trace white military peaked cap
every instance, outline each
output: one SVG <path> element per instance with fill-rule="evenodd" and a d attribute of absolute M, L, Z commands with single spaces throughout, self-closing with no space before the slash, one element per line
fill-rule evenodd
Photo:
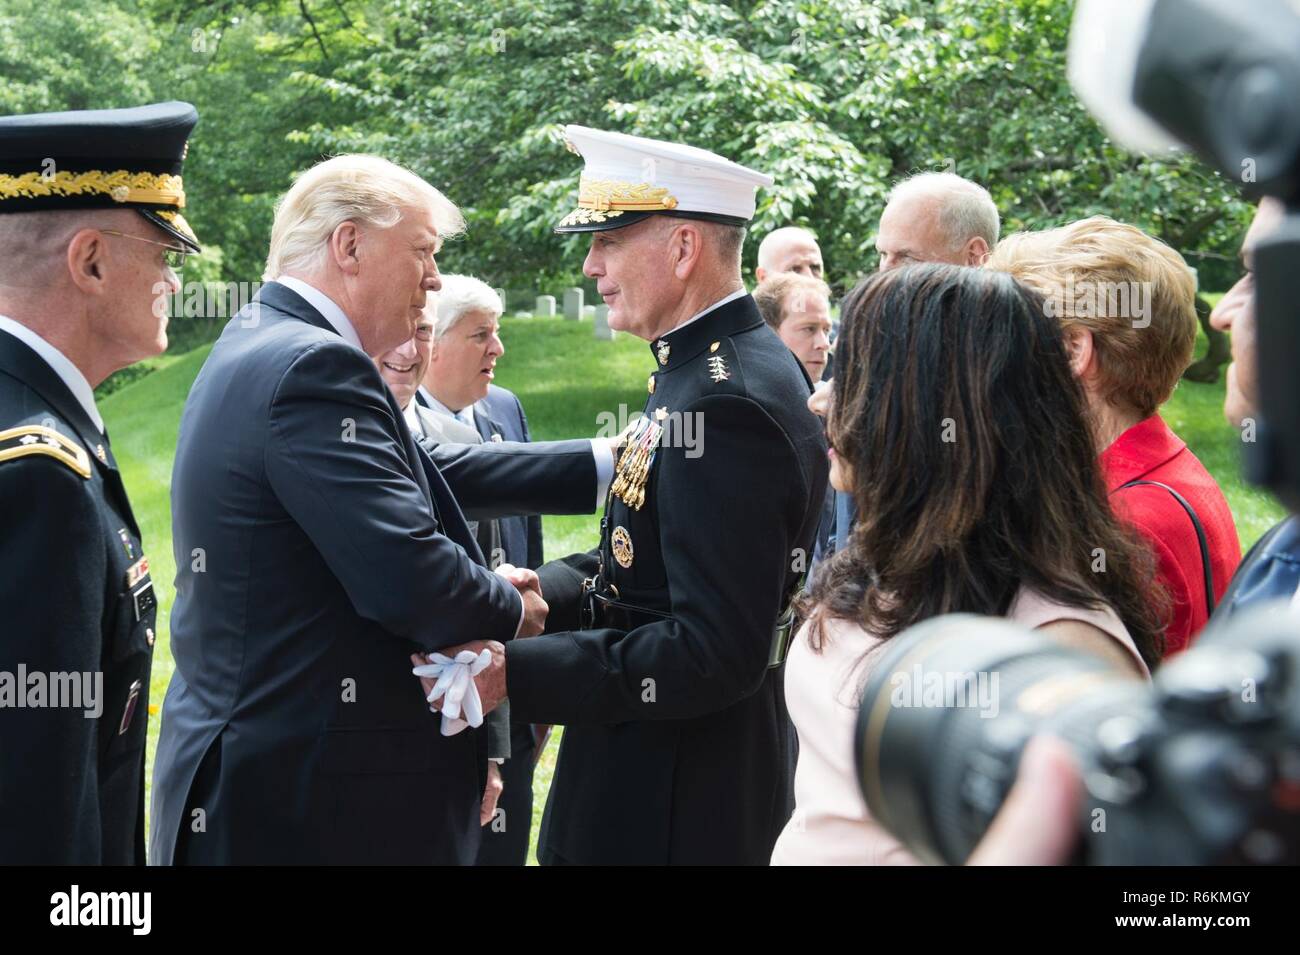
<path fill-rule="evenodd" d="M 701 148 L 574 125 L 564 127 L 568 145 L 584 159 L 576 208 L 562 219 L 555 231 L 561 233 L 605 230 L 628 225 L 655 213 L 742 225 L 755 215 L 757 188 L 773 184 L 773 178 Z"/>

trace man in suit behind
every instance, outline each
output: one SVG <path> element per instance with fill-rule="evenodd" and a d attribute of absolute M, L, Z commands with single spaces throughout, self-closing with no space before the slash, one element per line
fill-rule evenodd
<path fill-rule="evenodd" d="M 949 172 L 926 172 L 900 181 L 891 189 L 878 226 L 875 243 L 880 271 L 934 261 L 971 267 L 983 267 L 998 242 L 1001 224 L 999 213 L 988 191 L 978 184 Z M 856 519 L 856 508 L 850 495 L 833 490 L 833 525 L 829 534 L 820 532 L 811 573 L 817 573 L 817 564 L 831 556 L 848 539 Z M 808 402 L 810 410 L 824 417 L 827 413 L 831 390 L 827 387 L 816 390 Z"/>
<path fill-rule="evenodd" d="M 492 383 L 496 364 L 506 351 L 499 335 L 502 304 L 496 292 L 481 280 L 468 276 L 447 274 L 438 295 L 433 340 L 421 390 L 425 407 L 421 410 L 450 426 L 474 427 L 484 441 L 530 441 L 527 420 L 517 395 Z M 504 789 L 498 813 L 484 834 L 478 857 L 479 865 L 525 865 L 532 817 L 534 767 L 550 726 L 511 722 L 509 754 L 499 768 Z M 542 563 L 542 519 L 536 515 L 510 515 L 499 518 L 499 550 L 490 553 L 490 561 L 535 569 Z"/>
<path fill-rule="evenodd" d="M 341 155 L 301 175 L 277 208 L 266 274 L 270 280 L 253 303 L 229 322 L 195 381 L 182 416 L 172 486 L 177 597 L 172 616 L 172 648 L 177 667 L 164 704 L 153 791 L 151 859 L 156 863 L 470 863 L 476 855 L 486 756 L 473 729 L 443 737 L 411 671 L 412 654 L 461 644 L 490 652 L 493 664 L 474 679 L 486 712 L 503 699 L 502 642 L 540 631 L 547 609 L 531 571 L 488 571 L 452 489 L 470 513 L 487 497 L 527 509 L 588 512 L 598 487 L 593 444 L 567 441 L 537 452 L 507 443 L 454 449 L 437 466 L 418 446 L 371 359 L 411 337 L 428 293 L 440 287 L 434 253 L 463 220 L 443 194 L 410 172 L 376 157 Z M 501 489 L 503 475 L 519 485 L 519 501 Z"/>

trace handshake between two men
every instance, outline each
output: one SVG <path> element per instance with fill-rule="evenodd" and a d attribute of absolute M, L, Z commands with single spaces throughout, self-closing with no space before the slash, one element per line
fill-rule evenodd
<path fill-rule="evenodd" d="M 476 692 L 481 714 L 485 716 L 497 708 L 506 697 L 506 661 L 504 645 L 496 640 L 475 640 L 445 650 L 441 655 L 454 660 L 465 650 L 478 657 L 486 650 L 490 655 L 490 662 L 471 677 Z M 539 577 L 535 571 L 502 563 L 495 572 L 510 582 L 519 593 L 523 602 L 523 613 L 517 637 L 522 638 L 540 635 L 543 631 L 549 607 L 542 595 Z M 437 694 L 439 678 L 423 674 L 419 678 L 432 710 L 440 711 L 441 696 Z M 427 664 L 429 660 L 419 654 L 411 654 L 411 662 L 418 669 Z"/>

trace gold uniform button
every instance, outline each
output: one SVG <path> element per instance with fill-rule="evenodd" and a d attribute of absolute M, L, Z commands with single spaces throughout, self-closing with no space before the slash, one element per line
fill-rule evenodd
<path fill-rule="evenodd" d="M 153 647 L 156 640 L 155 634 L 152 628 L 146 628 L 146 632 L 145 635 L 148 646 Z"/>
<path fill-rule="evenodd" d="M 656 379 L 653 374 L 648 377 L 647 389 L 648 387 L 648 394 L 654 395 L 656 384 Z"/>

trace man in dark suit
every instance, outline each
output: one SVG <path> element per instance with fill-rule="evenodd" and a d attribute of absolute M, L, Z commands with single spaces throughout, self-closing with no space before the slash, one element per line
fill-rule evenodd
<path fill-rule="evenodd" d="M 530 571 L 488 571 L 464 520 L 500 503 L 522 511 L 587 512 L 598 485 L 593 443 L 564 441 L 539 449 L 505 442 L 447 449 L 437 465 L 417 446 L 400 407 L 371 360 L 413 336 L 427 294 L 440 285 L 433 254 L 462 221 L 453 205 L 415 174 L 375 157 L 343 156 L 323 162 L 299 177 L 277 209 L 264 288 L 227 326 L 196 379 L 182 416 L 171 490 L 178 580 L 171 639 L 177 667 L 164 704 L 153 791 L 151 859 L 157 863 L 471 863 L 477 850 L 486 755 L 473 729 L 443 737 L 410 667 L 425 652 L 460 644 L 490 652 L 493 663 L 474 680 L 486 713 L 504 698 L 502 642 L 538 632 L 547 609 Z"/>
<path fill-rule="evenodd" d="M 598 551 L 542 568 L 543 587 L 553 612 L 546 636 L 508 645 L 505 674 L 515 718 L 563 724 L 565 728 L 539 840 L 538 858 L 545 863 L 767 864 L 776 838 L 792 812 L 792 732 L 783 697 L 783 656 L 789 633 L 787 605 L 800 583 L 795 554 L 810 549 L 829 470 L 821 427 L 802 402 L 809 386 L 797 360 L 764 322 L 741 280 L 740 257 L 745 224 L 755 211 L 755 190 L 772 179 L 699 149 L 571 126 L 567 136 L 585 161 L 577 208 L 562 220 L 558 230 L 591 232 L 592 245 L 583 268 L 610 306 L 609 325 L 647 339 L 654 362 L 645 413 L 629 436 L 605 508 Z"/>
<path fill-rule="evenodd" d="M 426 413 L 457 425 L 475 428 L 483 441 L 530 441 L 530 436 L 522 405 L 513 393 L 492 383 L 496 364 L 506 351 L 499 335 L 502 306 L 498 294 L 483 281 L 469 276 L 446 274 L 437 297 L 433 338 L 420 396 Z M 500 762 L 500 780 L 503 790 L 496 814 L 485 832 L 477 860 L 480 865 L 526 865 L 532 814 L 533 767 L 550 727 L 511 721 L 509 756 Z M 537 515 L 508 515 L 496 521 L 500 540 L 498 552 L 490 554 L 489 560 L 534 569 L 542 564 L 541 518 Z"/>
<path fill-rule="evenodd" d="M 183 216 L 182 156 L 198 115 L 190 104 L 172 102 L 133 109 L 55 113 L 0 118 L 0 501 L 4 514 L 0 543 L 0 607 L 0 861 L 7 864 L 144 864 L 145 743 L 156 603 L 143 541 L 92 392 L 110 373 L 166 349 L 165 295 L 178 289 L 177 271 L 186 255 L 199 247 Z"/>

